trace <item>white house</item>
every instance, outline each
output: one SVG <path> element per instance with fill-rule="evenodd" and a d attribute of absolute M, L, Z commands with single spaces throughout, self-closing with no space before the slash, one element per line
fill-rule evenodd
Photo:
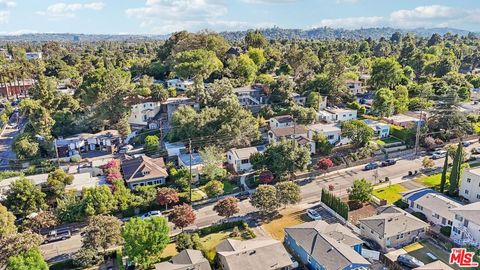
<path fill-rule="evenodd" d="M 250 156 L 256 153 L 261 153 L 265 151 L 265 146 L 261 145 L 263 146 L 250 147 L 238 149 L 234 148 L 230 149 L 227 153 L 227 163 L 231 165 L 235 172 L 241 172 L 248 171 L 252 169 L 252 165 L 250 162 Z"/>
<path fill-rule="evenodd" d="M 363 120 L 368 126 L 374 130 L 375 137 L 376 136 L 380 138 L 385 138 L 389 137 L 390 133 L 390 125 L 385 123 L 383 123 L 376 121 L 368 119 L 364 120 Z"/>
<path fill-rule="evenodd" d="M 480 168 L 474 168 L 472 169 L 465 169 L 463 173 L 462 174 L 462 180 L 459 189 L 459 195 L 464 198 L 468 200 L 470 202 L 479 202 L 480 200 Z"/>
<path fill-rule="evenodd" d="M 170 88 L 174 88 L 178 90 L 185 91 L 186 91 L 193 88 L 194 83 L 193 80 L 188 80 L 174 79 L 170 79 L 172 80 L 167 80 L 167 87 Z"/>
<path fill-rule="evenodd" d="M 200 154 L 198 153 L 193 153 L 190 155 L 189 153 L 186 153 L 178 155 L 178 162 L 179 166 L 185 168 L 189 170 L 191 164 L 192 173 L 192 177 L 193 181 L 197 182 L 199 180 L 199 176 L 202 172 L 203 164 L 203 160 Z"/>
<path fill-rule="evenodd" d="M 161 102 L 155 101 L 151 98 L 146 98 L 139 96 L 131 96 L 126 99 L 127 104 L 130 104 L 131 108 L 131 113 L 128 119 L 128 123 L 131 125 L 143 126 L 147 126 L 150 121 L 160 112 L 161 106 Z"/>
<path fill-rule="evenodd" d="M 269 143 L 274 143 L 279 141 L 283 139 L 289 140 L 296 139 L 299 144 L 308 148 L 311 154 L 315 154 L 315 143 L 312 139 L 308 137 L 308 129 L 303 125 L 296 125 L 294 126 L 290 126 L 275 128 L 271 128 L 268 132 L 268 139 Z"/>
<path fill-rule="evenodd" d="M 466 245 L 472 245 L 480 248 L 480 202 L 476 202 L 467 205 L 461 206 L 451 210 L 455 215 L 453 222 L 452 232 L 450 238 L 456 243 L 463 246 Z"/>
<path fill-rule="evenodd" d="M 294 122 L 294 120 L 292 116 L 290 115 L 281 115 L 283 116 L 278 116 L 270 118 L 269 120 L 270 128 L 279 128 L 284 127 L 293 126 Z"/>
<path fill-rule="evenodd" d="M 353 95 L 363 94 L 364 92 L 362 88 L 362 82 L 357 80 L 347 80 L 345 83 L 345 85 Z"/>
<path fill-rule="evenodd" d="M 184 143 L 182 142 L 176 142 L 172 143 L 168 142 L 165 142 L 164 145 L 168 155 L 168 157 L 173 157 L 178 156 L 183 153 L 185 152 L 186 147 Z"/>
<path fill-rule="evenodd" d="M 27 52 L 25 55 L 26 59 L 29 60 L 33 60 L 42 59 L 42 52 Z"/>
<path fill-rule="evenodd" d="M 435 191 L 429 188 L 421 188 L 419 189 L 411 190 L 407 192 L 402 193 L 403 197 L 402 200 L 409 205 L 410 209 L 416 212 L 420 212 L 424 214 L 428 220 L 430 222 L 436 225 L 443 226 L 452 226 L 455 218 L 455 214 L 449 210 L 462 206 L 461 204 L 451 199 L 446 196 Z"/>
<path fill-rule="evenodd" d="M 265 95 L 264 90 L 262 85 L 254 85 L 252 86 L 248 86 L 236 88 L 233 89 L 234 94 L 236 95 L 239 101 L 240 105 L 244 106 L 245 107 L 260 107 L 264 106 L 267 102 L 267 95 Z"/>
<path fill-rule="evenodd" d="M 317 114 L 317 120 L 320 121 L 324 121 L 328 123 L 331 123 L 347 121 L 357 119 L 357 110 L 350 109 L 334 108 L 327 108 L 327 109 L 319 111 Z"/>
<path fill-rule="evenodd" d="M 341 129 L 339 125 L 337 124 L 324 124 L 321 123 L 317 124 L 307 125 L 308 131 L 308 138 L 313 140 L 313 138 L 316 133 L 323 134 L 331 144 L 335 144 L 339 142 L 342 139 L 341 134 Z"/>
<path fill-rule="evenodd" d="M 292 99 L 300 105 L 303 106 L 305 106 L 306 102 L 306 97 L 297 93 L 293 93 L 291 97 L 292 97 Z"/>

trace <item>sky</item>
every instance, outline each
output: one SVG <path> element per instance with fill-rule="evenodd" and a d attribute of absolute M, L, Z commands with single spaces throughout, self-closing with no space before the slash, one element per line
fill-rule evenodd
<path fill-rule="evenodd" d="M 308 29 L 326 26 L 336 28 L 354 29 L 373 27 L 415 28 L 448 27 L 480 32 L 480 0 L 439 0 L 435 1 L 419 0 L 63 0 L 0 0 L 0 34 L 45 33 L 123 34 L 168 34 L 179 30 L 198 31 L 202 30 L 223 31 L 231 31 L 271 27 Z"/>

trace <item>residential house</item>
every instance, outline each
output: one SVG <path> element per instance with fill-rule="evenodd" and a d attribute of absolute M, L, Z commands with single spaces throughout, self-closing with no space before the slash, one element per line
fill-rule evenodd
<path fill-rule="evenodd" d="M 327 109 L 317 112 L 317 121 L 321 121 L 329 123 L 333 123 L 347 121 L 357 119 L 357 110 L 350 109 L 334 108 L 327 108 Z"/>
<path fill-rule="evenodd" d="M 363 120 L 368 126 L 374 130 L 374 135 L 379 138 L 386 138 L 390 136 L 390 125 L 385 123 L 368 119 L 364 120 Z"/>
<path fill-rule="evenodd" d="M 244 148 L 239 149 L 235 148 L 230 149 L 227 153 L 227 163 L 232 167 L 235 172 L 243 172 L 248 171 L 252 169 L 252 165 L 250 162 L 250 156 L 256 153 L 261 153 L 265 151 L 265 146 L 261 145 L 261 146 L 250 147 Z"/>
<path fill-rule="evenodd" d="M 366 259 L 361 256 L 362 246 L 363 241 L 354 234 L 347 228 L 339 223 L 329 224 L 324 221 L 314 221 L 301 224 L 291 227 L 285 229 L 285 238 L 284 243 L 293 254 L 305 265 L 310 269 L 368 269 L 370 264 Z"/>
<path fill-rule="evenodd" d="M 161 102 L 155 100 L 151 98 L 146 98 L 139 96 L 130 96 L 125 99 L 125 102 L 130 105 L 131 109 L 131 113 L 128 119 L 128 123 L 133 126 L 144 127 L 148 125 L 161 110 Z"/>
<path fill-rule="evenodd" d="M 201 251 L 191 249 L 182 250 L 182 251 L 171 258 L 171 260 L 166 262 L 162 262 L 154 265 L 156 270 L 211 270 L 210 264 L 206 258 L 203 255 Z"/>
<path fill-rule="evenodd" d="M 361 232 L 362 236 L 375 241 L 385 250 L 392 248 L 398 248 L 413 242 L 420 238 L 424 237 L 429 225 L 416 217 L 397 207 L 389 205 L 378 208 L 378 214 L 370 217 L 364 218 L 359 220 Z"/>
<path fill-rule="evenodd" d="M 71 191 L 76 191 L 79 195 L 84 188 L 90 188 L 107 184 L 104 177 L 95 177 L 90 174 L 92 173 L 77 173 L 73 174 L 70 174 L 74 177 L 72 183 L 66 186 L 64 190 Z M 43 189 L 47 188 L 48 173 L 43 174 L 39 174 L 26 176 L 34 185 L 39 187 Z M 3 198 L 10 189 L 10 185 L 15 181 L 22 177 L 12 177 L 0 181 L 0 200 L 4 199 Z"/>
<path fill-rule="evenodd" d="M 450 237 L 456 244 L 463 246 L 467 245 L 471 245 L 480 248 L 480 202 L 477 202 L 459 207 L 449 210 L 455 214 L 455 217 L 453 221 L 452 231 Z"/>
<path fill-rule="evenodd" d="M 218 264 L 222 270 L 286 270 L 291 269 L 293 263 L 288 253 L 285 249 L 282 243 L 276 240 L 267 238 L 257 238 L 249 240 L 243 241 L 231 239 L 227 239 L 223 241 L 216 247 Z"/>
<path fill-rule="evenodd" d="M 202 172 L 203 163 L 203 159 L 199 153 L 184 153 L 179 155 L 178 156 L 178 165 L 183 168 L 190 170 L 190 166 L 191 168 L 192 178 L 196 183 L 199 179 L 199 176 Z"/>
<path fill-rule="evenodd" d="M 312 139 L 308 137 L 308 129 L 303 125 L 294 125 L 292 126 L 288 126 L 276 128 L 271 128 L 268 132 L 268 139 L 269 143 L 273 143 L 278 142 L 283 139 L 290 140 L 294 139 L 302 145 L 308 148 L 311 154 L 315 154 L 315 143 Z"/>
<path fill-rule="evenodd" d="M 115 130 L 106 130 L 94 134 L 86 133 L 77 134 L 77 135 L 63 139 L 59 139 L 55 140 L 55 144 L 57 151 L 59 157 L 67 157 L 87 152 L 98 151 L 104 152 L 112 154 L 116 151 L 118 146 L 122 142 L 120 134 Z"/>
<path fill-rule="evenodd" d="M 317 124 L 307 125 L 308 131 L 308 138 L 313 140 L 315 134 L 323 134 L 331 144 L 335 144 L 339 143 L 342 139 L 341 134 L 342 134 L 340 125 L 338 124 L 323 124 L 321 123 Z"/>
<path fill-rule="evenodd" d="M 165 81 L 168 88 L 175 88 L 176 90 L 185 91 L 190 90 L 188 89 L 193 89 L 194 83 L 194 82 L 195 81 L 191 80 L 173 79 Z"/>
<path fill-rule="evenodd" d="M 480 168 L 472 168 L 470 169 L 465 169 L 461 175 L 462 179 L 459 189 L 459 195 L 464 198 L 470 202 L 480 202 Z"/>
<path fill-rule="evenodd" d="M 417 117 L 405 114 L 397 114 L 399 115 L 395 115 L 388 117 L 384 118 L 385 121 L 391 124 L 405 128 L 410 128 L 415 127 L 418 125 L 423 125 L 426 121 Z"/>
<path fill-rule="evenodd" d="M 4 57 L 2 58 L 8 61 L 11 61 L 13 59 L 12 55 L 9 54 L 7 49 L 1 48 L 0 49 L 0 56 Z"/>
<path fill-rule="evenodd" d="M 161 112 L 166 114 L 166 121 L 171 122 L 174 112 L 181 106 L 190 106 L 196 110 L 200 110 L 200 106 L 199 103 L 192 99 L 187 97 L 181 96 L 180 97 L 170 98 L 169 98 L 164 102 L 162 103 Z"/>
<path fill-rule="evenodd" d="M 444 195 L 439 193 L 432 189 L 428 188 L 419 188 L 402 193 L 403 197 L 402 200 L 409 205 L 409 207 L 412 211 L 424 213 L 429 222 L 439 226 L 452 226 L 455 214 L 449 210 L 462 206 L 461 204 L 451 199 Z"/>
<path fill-rule="evenodd" d="M 241 47 L 231 47 L 227 50 L 226 54 L 229 55 L 238 56 L 245 52 L 244 51 Z"/>
<path fill-rule="evenodd" d="M 176 142 L 172 143 L 168 142 L 164 142 L 164 145 L 167 152 L 168 157 L 176 157 L 180 155 L 181 154 L 185 153 L 186 149 L 186 147 L 184 143 L 182 142 Z"/>
<path fill-rule="evenodd" d="M 297 93 L 293 93 L 291 96 L 292 99 L 298 104 L 302 106 L 305 106 L 306 102 L 306 96 L 301 95 Z"/>
<path fill-rule="evenodd" d="M 235 88 L 233 90 L 234 94 L 236 95 L 238 99 L 240 104 L 244 107 L 261 107 L 266 104 L 267 104 L 268 101 L 267 96 L 264 92 L 263 86 L 259 84 L 255 84 L 257 85 Z"/>
<path fill-rule="evenodd" d="M 353 95 L 364 94 L 365 92 L 362 87 L 362 81 L 356 80 L 346 80 L 345 83 L 345 85 L 347 88 Z"/>
<path fill-rule="evenodd" d="M 155 185 L 162 185 L 166 183 L 166 178 L 168 175 L 163 159 L 164 158 L 156 158 L 154 159 L 144 155 L 136 157 L 128 157 L 123 160 L 121 164 L 121 171 L 123 175 L 125 181 L 127 185 L 130 189 L 134 189 L 138 186 Z"/>
<path fill-rule="evenodd" d="M 282 116 L 278 116 L 270 118 L 269 121 L 270 128 L 280 128 L 284 127 L 293 126 L 294 124 L 294 118 L 290 115 L 280 115 Z"/>
<path fill-rule="evenodd" d="M 2 82 L 0 82 L 0 95 L 2 98 L 6 98 L 8 99 L 15 96 L 19 95 L 23 95 L 27 94 L 30 89 L 34 86 L 35 82 L 33 79 L 26 79 L 24 80 L 14 81 L 10 83 Z"/>
<path fill-rule="evenodd" d="M 42 59 L 42 52 L 28 52 L 24 54 L 26 55 L 25 56 L 27 60 L 35 60 Z"/>
<path fill-rule="evenodd" d="M 453 270 L 455 269 L 451 267 L 445 263 L 439 260 L 426 264 L 423 266 L 412 269 L 414 270 Z"/>

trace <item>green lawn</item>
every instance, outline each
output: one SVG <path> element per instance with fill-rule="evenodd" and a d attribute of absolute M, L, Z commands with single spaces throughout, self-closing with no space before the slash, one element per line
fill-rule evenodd
<path fill-rule="evenodd" d="M 192 190 L 192 200 L 193 202 L 202 200 L 203 198 L 201 193 L 195 190 Z M 180 192 L 179 195 L 180 198 L 186 198 L 188 202 L 189 195 L 189 191 L 185 191 L 187 192 Z"/>
<path fill-rule="evenodd" d="M 228 230 L 226 231 L 219 232 L 217 233 L 213 233 L 200 238 L 200 241 L 202 245 L 202 250 L 206 256 L 209 261 L 213 262 L 215 258 L 216 252 L 216 246 L 224 240 L 230 238 L 240 240 L 242 240 L 242 237 L 230 237 L 230 232 L 231 234 L 232 230 Z"/>
<path fill-rule="evenodd" d="M 227 180 L 222 181 L 222 182 L 224 185 L 224 193 L 227 194 L 233 193 L 235 191 L 239 189 L 239 188 L 234 182 Z"/>
<path fill-rule="evenodd" d="M 406 188 L 398 184 L 394 184 L 389 186 L 377 189 L 376 189 L 371 193 L 375 196 L 380 199 L 386 199 L 389 204 L 393 203 L 401 199 L 402 195 L 398 193 L 406 191 Z"/>
<path fill-rule="evenodd" d="M 415 182 L 421 183 L 423 185 L 431 188 L 438 189 L 440 185 L 441 179 L 441 173 L 437 173 L 437 174 L 430 175 L 421 177 L 417 179 L 415 179 Z M 446 187 L 448 187 L 449 172 L 447 172 L 447 176 Z"/>

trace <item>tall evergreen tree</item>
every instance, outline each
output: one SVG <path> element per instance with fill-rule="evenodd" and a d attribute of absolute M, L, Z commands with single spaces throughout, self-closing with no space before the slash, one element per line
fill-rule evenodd
<path fill-rule="evenodd" d="M 443 167 L 441 178 L 440 188 L 440 192 L 443 193 L 445 189 L 445 185 L 447 177 L 448 165 L 448 155 L 446 155 Z"/>
<path fill-rule="evenodd" d="M 449 194 L 452 196 L 456 196 L 458 193 L 458 189 L 460 173 L 460 168 L 462 163 L 463 147 L 461 143 L 459 143 L 457 149 L 454 159 L 453 164 L 452 170 L 450 175 L 450 179 Z"/>

